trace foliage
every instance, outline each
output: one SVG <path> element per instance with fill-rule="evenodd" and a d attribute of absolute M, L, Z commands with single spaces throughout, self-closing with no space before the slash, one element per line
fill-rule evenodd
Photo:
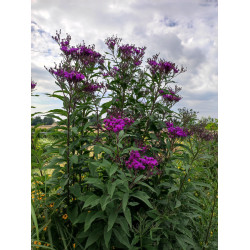
<path fill-rule="evenodd" d="M 217 249 L 217 137 L 202 137 L 203 133 L 196 133 L 195 126 L 199 126 L 192 119 L 185 122 L 180 118 L 183 113 L 176 113 L 171 110 L 172 106 L 181 99 L 178 86 L 172 87 L 176 75 L 185 72 L 183 67 L 179 68 L 173 63 L 160 59 L 158 54 L 148 59 L 146 68 L 141 67 L 146 47 L 139 48 L 134 45 L 121 44 L 122 39 L 112 36 L 105 41 L 109 50 L 105 57 L 95 51 L 95 47 L 82 44 L 70 46 L 71 39 L 69 35 L 63 40 L 58 32 L 54 38 L 62 52 L 62 62 L 53 68 L 46 68 L 55 78 L 58 89 L 50 96 L 63 101 L 63 108 L 49 111 L 49 116 L 59 120 L 57 125 L 46 132 L 47 138 L 53 138 L 53 142 L 45 146 L 39 152 L 36 130 L 32 135 L 33 148 L 32 153 L 33 160 L 32 201 L 36 218 L 32 231 L 32 243 L 34 247 L 54 249 Z M 37 226 L 38 224 L 39 240 L 37 237 Z"/>
<path fill-rule="evenodd" d="M 51 117 L 46 117 L 42 118 L 39 116 L 35 116 L 32 120 L 31 125 L 34 126 L 39 125 L 37 124 L 42 125 L 51 125 L 56 121 Z"/>

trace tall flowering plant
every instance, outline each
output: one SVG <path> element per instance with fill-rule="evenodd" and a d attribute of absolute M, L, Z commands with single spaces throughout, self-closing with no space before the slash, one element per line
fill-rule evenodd
<path fill-rule="evenodd" d="M 53 38 L 61 49 L 62 63 L 46 69 L 54 78 L 59 89 L 50 96 L 62 100 L 63 108 L 49 111 L 50 116 L 58 120 L 57 125 L 47 133 L 57 139 L 52 146 L 47 147 L 46 153 L 54 156 L 48 164 L 44 165 L 41 171 L 52 171 L 52 176 L 44 181 L 48 195 L 44 204 L 48 231 L 42 236 L 58 249 L 164 249 L 197 248 L 199 243 L 195 241 L 196 229 L 192 224 L 199 222 L 192 220 L 187 211 L 193 215 L 197 212 L 194 208 L 195 197 L 188 198 L 187 194 L 199 189 L 189 183 L 193 170 L 201 151 L 193 144 L 185 144 L 191 134 L 185 127 L 172 121 L 176 115 L 171 109 L 173 105 L 181 100 L 179 86 L 171 87 L 174 77 L 186 71 L 183 67 L 179 67 L 174 63 L 160 58 L 156 55 L 146 60 L 146 67 L 142 67 L 146 48 L 123 43 L 121 38 L 113 36 L 105 40 L 108 50 L 104 56 L 96 50 L 94 45 L 88 46 L 84 43 L 72 46 L 70 34 L 62 40 L 60 31 Z M 177 163 L 186 169 L 186 173 L 181 171 Z"/>

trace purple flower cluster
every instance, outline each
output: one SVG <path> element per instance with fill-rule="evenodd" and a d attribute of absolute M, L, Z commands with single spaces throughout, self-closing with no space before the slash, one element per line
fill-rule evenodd
<path fill-rule="evenodd" d="M 174 102 L 173 101 L 177 102 L 181 100 L 181 97 L 177 95 L 176 94 L 175 92 L 170 89 L 167 91 L 171 93 L 170 94 L 166 94 L 166 91 L 162 90 L 159 90 L 159 93 L 163 95 L 161 96 L 166 100 L 170 102 Z"/>
<path fill-rule="evenodd" d="M 177 126 L 178 127 L 174 127 L 173 123 L 167 122 L 166 123 L 166 124 L 170 138 L 174 138 L 187 137 L 187 133 L 181 128 Z"/>
<path fill-rule="evenodd" d="M 179 72 L 179 71 L 175 65 L 174 63 L 166 61 L 162 59 L 158 60 L 158 55 L 156 55 L 151 58 L 148 59 L 147 62 L 149 66 L 148 67 L 152 75 L 156 75 L 154 74 L 159 73 L 163 75 L 167 75 L 171 72 L 173 72 L 175 74 Z"/>
<path fill-rule="evenodd" d="M 94 45 L 90 46 L 86 46 L 84 43 L 79 45 L 75 47 L 74 46 L 70 46 L 71 36 L 69 35 L 64 39 L 61 40 L 60 36 L 61 34 L 60 32 L 55 34 L 57 35 L 53 37 L 52 37 L 59 45 L 61 50 L 66 56 L 76 60 L 79 60 L 82 64 L 82 65 L 87 67 L 89 66 L 93 66 L 96 64 L 102 65 L 104 62 L 104 57 L 99 53 L 94 50 L 95 46 Z"/>
<path fill-rule="evenodd" d="M 110 50 L 114 50 L 115 45 L 118 45 L 119 47 L 119 43 L 120 43 L 122 39 L 120 38 L 118 38 L 113 36 L 111 37 L 110 37 L 105 40 L 105 44 L 107 45 Z"/>
<path fill-rule="evenodd" d="M 147 167 L 149 170 L 153 170 L 153 168 L 158 165 L 158 162 L 153 157 L 141 156 L 141 154 L 137 151 L 132 150 L 130 153 L 130 156 L 127 162 L 125 163 L 128 168 L 130 169 L 134 168 L 133 169 L 145 170 Z"/>
<path fill-rule="evenodd" d="M 133 45 L 126 44 L 124 45 L 119 46 L 118 50 L 120 54 L 122 59 L 127 60 L 132 60 L 132 61 L 135 67 L 141 65 L 143 57 L 144 56 L 146 47 L 141 47 L 143 48 L 136 47 Z"/>
<path fill-rule="evenodd" d="M 125 126 L 130 126 L 134 121 L 128 118 L 121 118 L 120 116 L 117 118 L 116 118 L 112 116 L 111 115 L 108 119 L 104 119 L 105 128 L 109 131 L 114 131 L 112 132 L 118 133 L 122 130 L 123 130 Z"/>
<path fill-rule="evenodd" d="M 62 69 L 57 69 L 56 71 L 52 69 L 51 68 L 50 72 L 55 75 L 59 77 L 67 79 L 70 82 L 78 82 L 84 79 L 85 77 L 82 73 L 74 71 L 68 72 Z"/>
<path fill-rule="evenodd" d="M 32 80 L 31 81 L 31 90 L 32 90 L 36 87 L 37 83 Z"/>
<path fill-rule="evenodd" d="M 83 90 L 84 91 L 90 93 L 92 93 L 98 90 L 99 89 L 104 87 L 104 84 L 102 83 L 85 83 Z"/>

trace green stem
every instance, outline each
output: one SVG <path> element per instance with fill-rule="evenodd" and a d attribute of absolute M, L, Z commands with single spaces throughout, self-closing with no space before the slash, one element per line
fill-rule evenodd
<path fill-rule="evenodd" d="M 209 224 L 206 235 L 205 244 L 206 245 L 207 245 L 209 234 L 210 229 L 212 224 L 212 220 L 214 212 L 216 201 L 216 192 L 215 190 L 214 197 L 214 202 L 210 218 Z M 205 249 L 205 247 L 204 245 L 203 250 Z"/>

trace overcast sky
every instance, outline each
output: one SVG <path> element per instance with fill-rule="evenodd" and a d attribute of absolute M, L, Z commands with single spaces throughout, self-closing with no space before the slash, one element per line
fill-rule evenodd
<path fill-rule="evenodd" d="M 44 65 L 49 67 L 60 61 L 60 51 L 57 44 L 51 38 L 60 28 L 64 37 L 67 32 L 72 36 L 72 46 L 83 41 L 87 44 L 96 44 L 96 50 L 102 53 L 107 48 L 103 41 L 109 36 L 116 35 L 122 38 L 124 42 L 147 47 L 145 59 L 160 52 L 160 57 L 173 62 L 180 66 L 183 65 L 188 71 L 175 78 L 178 85 L 182 87 L 181 95 L 183 99 L 175 106 L 175 110 L 182 107 L 186 107 L 199 112 L 199 117 L 204 116 L 218 117 L 217 107 L 218 103 L 217 97 L 218 91 L 218 72 L 217 17 L 218 5 L 217 0 L 129 0 L 125 1 L 109 0 L 52 0 L 32 0 L 31 21 L 31 63 L 32 77 L 38 84 L 35 91 L 41 96 L 32 98 L 32 105 L 36 107 L 35 111 L 45 111 L 63 106 L 59 101 L 47 97 L 42 93 L 50 93 L 58 89 L 49 73 L 44 69 Z"/>

